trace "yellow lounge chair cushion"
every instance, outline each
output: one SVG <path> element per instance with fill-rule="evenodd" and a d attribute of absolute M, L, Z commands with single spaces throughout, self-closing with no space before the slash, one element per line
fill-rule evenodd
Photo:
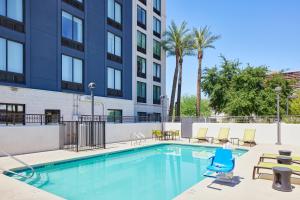
<path fill-rule="evenodd" d="M 199 128 L 197 135 L 197 137 L 195 138 L 200 139 L 205 139 L 206 137 L 206 133 L 207 135 L 208 128 Z"/>
<path fill-rule="evenodd" d="M 244 134 L 243 140 L 241 141 L 246 142 L 254 142 L 255 135 L 255 131 L 257 130 L 253 129 L 245 129 Z"/>
<path fill-rule="evenodd" d="M 300 161 L 300 156 L 287 156 L 276 154 L 267 153 L 263 153 L 262 157 L 275 159 L 279 156 L 286 157 L 291 157 L 293 161 Z"/>
<path fill-rule="evenodd" d="M 230 128 L 221 128 L 219 132 L 218 138 L 216 139 L 221 140 L 227 140 L 229 135 Z"/>
<path fill-rule="evenodd" d="M 290 169 L 294 171 L 295 172 L 300 172 L 300 166 L 298 165 L 291 165 L 281 164 L 273 163 L 265 162 L 261 162 L 256 166 L 259 167 L 271 169 L 274 167 L 285 167 Z"/>

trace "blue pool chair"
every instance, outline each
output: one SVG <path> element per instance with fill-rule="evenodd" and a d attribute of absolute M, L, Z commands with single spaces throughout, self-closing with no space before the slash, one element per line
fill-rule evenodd
<path fill-rule="evenodd" d="M 235 166 L 235 160 L 232 154 L 232 151 L 228 149 L 219 148 L 217 149 L 216 150 L 215 155 L 210 158 L 211 159 L 211 163 L 207 168 L 207 170 L 212 171 L 218 173 L 227 173 L 232 172 Z"/>

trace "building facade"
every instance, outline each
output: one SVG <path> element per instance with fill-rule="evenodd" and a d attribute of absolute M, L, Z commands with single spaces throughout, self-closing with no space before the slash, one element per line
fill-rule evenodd
<path fill-rule="evenodd" d="M 133 23 L 136 13 L 134 0 L 49 0 L 45 1 L 29 0 L 0 0 L 0 114 L 13 112 L 33 114 L 60 113 L 67 121 L 82 115 L 91 115 L 88 83 L 96 82 L 95 95 L 95 115 L 124 116 L 135 116 L 135 93 L 133 84 L 135 65 L 134 54 L 136 53 L 134 43 L 136 23 Z"/>
<path fill-rule="evenodd" d="M 165 8 L 165 1 L 157 0 L 145 1 L 147 0 L 133 0 L 132 9 L 137 11 L 133 13 L 133 34 L 132 45 L 134 50 L 132 55 L 133 65 L 134 65 L 132 77 L 132 86 L 134 106 L 134 113 L 136 116 L 148 118 L 150 115 L 150 118 L 156 119 L 160 117 L 162 112 L 165 112 L 166 102 L 161 101 L 161 96 L 165 96 L 166 80 L 165 81 L 166 73 L 166 57 L 165 52 L 162 51 L 160 44 L 162 38 L 162 34 L 165 30 L 166 23 Z"/>

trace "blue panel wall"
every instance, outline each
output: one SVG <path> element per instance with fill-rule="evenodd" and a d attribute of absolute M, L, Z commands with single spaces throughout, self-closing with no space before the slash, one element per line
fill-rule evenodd
<path fill-rule="evenodd" d="M 107 11 L 107 0 L 85 0 L 85 5 L 84 12 L 60 0 L 25 0 L 25 34 L 14 31 L 0 26 L 0 37 L 18 41 L 25 44 L 25 68 L 26 84 L 17 86 L 54 91 L 71 92 L 61 90 L 61 55 L 62 53 L 75 57 L 80 58 L 84 60 L 84 93 L 89 94 L 87 86 L 89 82 L 94 81 L 97 85 L 95 95 L 100 96 L 107 96 L 106 90 L 107 84 L 107 66 L 111 66 L 122 70 L 123 79 L 122 80 L 123 97 L 114 97 L 117 98 L 132 99 L 132 4 L 132 0 L 118 0 L 122 5 L 122 14 L 123 30 L 121 31 L 109 26 L 106 21 Z M 61 10 L 64 10 L 84 20 L 84 52 L 69 48 L 61 45 Z M 123 63 L 121 64 L 110 61 L 106 59 L 107 40 L 107 30 L 121 36 L 123 42 L 122 47 Z M 3 85 L 16 85 L 11 83 L 0 83 Z"/>

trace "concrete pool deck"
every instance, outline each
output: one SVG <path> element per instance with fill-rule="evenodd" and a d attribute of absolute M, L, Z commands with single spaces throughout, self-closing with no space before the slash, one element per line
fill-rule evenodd
<path fill-rule="evenodd" d="M 235 185 L 230 185 L 215 183 L 212 178 L 207 178 L 193 186 L 175 198 L 178 200 L 204 199 L 242 199 L 244 200 L 249 199 L 278 199 L 293 200 L 299 199 L 300 195 L 300 190 L 299 179 L 294 180 L 294 188 L 292 192 L 284 193 L 272 189 L 272 181 L 266 179 L 271 177 L 266 175 L 259 179 L 252 180 L 252 174 L 253 166 L 257 164 L 259 156 L 264 152 L 276 153 L 280 149 L 287 149 L 292 150 L 294 154 L 300 155 L 300 146 L 292 146 L 284 145 L 280 146 L 263 144 L 259 144 L 252 148 L 245 154 L 237 159 L 234 176 L 239 177 L 239 182 Z M 172 143 L 189 144 L 187 140 L 177 141 L 171 141 L 163 142 L 151 140 L 147 140 L 147 142 L 137 146 L 131 146 L 130 142 L 116 143 L 107 145 L 107 149 L 103 149 L 79 152 L 75 152 L 62 150 L 44 152 L 20 155 L 16 157 L 31 165 L 36 165 L 61 161 L 68 160 L 105 153 L 154 144 L 163 143 Z M 63 199 L 59 197 L 47 192 L 34 187 L 22 182 L 6 176 L 0 171 L 0 199 L 28 200 L 55 199 Z M 4 169 L 11 169 L 24 167 L 12 159 L 5 157 L 0 157 L 0 167 Z M 212 146 L 206 143 L 199 145 Z"/>

